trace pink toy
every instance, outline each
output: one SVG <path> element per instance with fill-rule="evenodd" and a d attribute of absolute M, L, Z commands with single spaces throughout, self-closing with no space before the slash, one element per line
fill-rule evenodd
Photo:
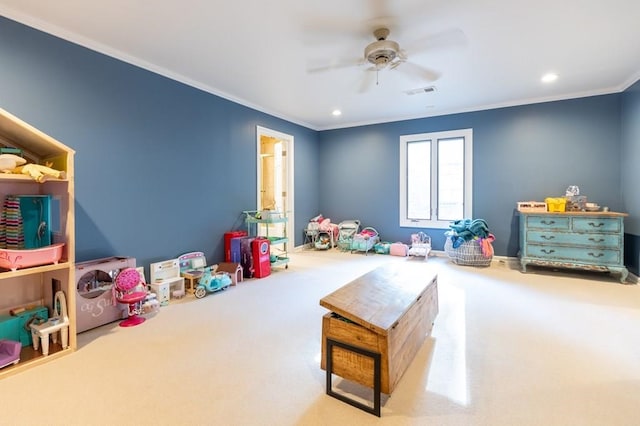
<path fill-rule="evenodd" d="M 392 243 L 390 247 L 390 255 L 395 256 L 401 256 L 403 257 L 408 255 L 408 251 L 409 247 L 405 244 L 401 242 L 395 242 L 397 243 Z"/>
<path fill-rule="evenodd" d="M 122 268 L 136 267 L 136 259 L 132 257 L 124 257 L 114 256 L 105 258 L 96 259 L 75 264 L 76 292 L 75 302 L 76 318 L 76 331 L 79 333 L 108 323 L 128 318 L 127 312 L 123 305 L 119 304 L 114 301 L 112 288 L 114 279 Z"/>
<path fill-rule="evenodd" d="M 62 255 L 64 243 L 60 243 L 35 249 L 0 249 L 0 267 L 14 271 L 18 269 L 49 264 L 57 264 Z"/>
<path fill-rule="evenodd" d="M 138 325 L 144 322 L 145 318 L 139 316 L 142 312 L 142 303 L 147 295 L 146 286 L 143 282 L 139 272 L 134 268 L 124 268 L 117 276 L 113 288 L 113 295 L 116 302 L 128 305 L 128 318 L 119 323 L 120 327 L 129 327 Z"/>
<path fill-rule="evenodd" d="M 21 348 L 22 346 L 20 342 L 11 340 L 0 340 L 0 368 L 13 364 L 17 364 L 20 359 Z"/>

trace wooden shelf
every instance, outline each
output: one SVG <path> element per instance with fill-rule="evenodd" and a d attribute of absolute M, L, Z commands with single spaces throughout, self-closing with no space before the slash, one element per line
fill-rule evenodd
<path fill-rule="evenodd" d="M 44 265 L 21 269 L 14 271 L 4 269 L 0 269 L 0 280 L 4 279 L 17 277 L 52 271 L 68 269 L 70 266 L 68 260 L 63 260 L 55 264 Z"/>
<path fill-rule="evenodd" d="M 0 181 L 22 182 L 29 183 L 39 183 L 29 176 L 22 174 L 4 173 L 0 173 Z M 52 182 L 59 182 L 63 183 L 68 182 L 68 179 L 63 179 L 47 178 L 45 182 L 41 183 Z"/>
<path fill-rule="evenodd" d="M 56 200 L 55 205 L 56 213 L 52 236 L 53 243 L 64 243 L 62 258 L 57 264 L 50 264 L 14 270 L 0 269 L 0 314 L 7 315 L 12 308 L 34 305 L 47 307 L 50 316 L 53 311 L 54 295 L 56 291 L 61 290 L 65 293 L 69 320 L 69 328 L 68 347 L 63 350 L 59 344 L 49 343 L 49 356 L 43 356 L 41 352 L 33 350 L 32 346 L 22 347 L 20 363 L 0 369 L 0 379 L 8 376 L 59 358 L 73 352 L 77 346 L 76 326 L 75 249 L 74 150 L 28 124 L 4 110 L 0 108 L 0 146 L 18 148 L 29 163 L 49 166 L 55 170 L 65 171 L 66 179 L 45 178 L 44 182 L 38 182 L 30 176 L 22 174 L 0 173 L 0 205 L 4 205 L 5 198 L 10 195 L 47 195 Z M 29 331 L 20 329 L 21 334 Z"/>
<path fill-rule="evenodd" d="M 1 379 L 28 369 L 54 360 L 66 355 L 72 351 L 70 347 L 63 349 L 60 344 L 51 342 L 49 346 L 49 355 L 45 356 L 39 351 L 35 351 L 32 346 L 27 346 L 22 348 L 21 353 L 20 360 L 17 364 L 5 367 L 0 370 L 0 379 Z"/>

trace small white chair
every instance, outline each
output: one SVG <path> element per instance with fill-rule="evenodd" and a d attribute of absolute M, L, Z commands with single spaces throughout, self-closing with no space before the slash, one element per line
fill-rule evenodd
<path fill-rule="evenodd" d="M 30 324 L 34 351 L 38 349 L 41 344 L 43 356 L 47 356 L 49 352 L 49 336 L 51 336 L 54 343 L 57 343 L 58 331 L 60 334 L 61 345 L 64 350 L 68 347 L 69 329 L 69 319 L 67 313 L 67 309 L 66 298 L 64 292 L 60 291 L 55 293 L 53 308 L 53 315 L 46 322 L 39 324 Z"/>

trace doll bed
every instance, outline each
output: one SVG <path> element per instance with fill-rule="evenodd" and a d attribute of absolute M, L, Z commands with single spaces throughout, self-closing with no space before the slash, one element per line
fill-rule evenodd
<path fill-rule="evenodd" d="M 332 235 L 328 232 L 324 231 L 320 231 L 317 236 L 316 239 L 315 244 L 315 248 L 319 250 L 326 250 L 331 248 L 333 244 L 333 240 Z"/>
<path fill-rule="evenodd" d="M 371 249 L 372 251 L 374 247 L 380 240 L 378 232 L 372 227 L 365 227 L 362 231 L 354 235 L 351 246 L 351 252 L 357 251 L 364 252 L 366 255 Z"/>
<path fill-rule="evenodd" d="M 411 235 L 411 245 L 408 251 L 409 256 L 421 257 L 423 256 L 426 261 L 428 257 L 431 250 L 431 241 L 430 237 L 426 234 L 422 232 L 420 232 Z"/>

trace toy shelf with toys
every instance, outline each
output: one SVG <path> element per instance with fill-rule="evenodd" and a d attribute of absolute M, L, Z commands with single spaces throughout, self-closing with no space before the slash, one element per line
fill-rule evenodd
<path fill-rule="evenodd" d="M 288 238 L 286 234 L 288 218 L 285 213 L 266 210 L 261 211 L 253 210 L 243 211 L 247 228 L 248 235 L 255 237 L 263 237 L 269 240 L 270 263 L 270 267 L 283 266 L 288 269 L 289 258 L 288 253 Z"/>
<path fill-rule="evenodd" d="M 64 298 L 68 315 L 68 336 L 64 344 L 52 335 L 47 356 L 42 353 L 42 344 L 36 349 L 25 339 L 20 337 L 21 347 L 18 362 L 0 367 L 0 379 L 7 376 L 58 358 L 76 350 L 75 273 L 74 174 L 73 165 L 75 151 L 4 110 L 0 108 L 0 202 L 3 208 L 0 218 L 5 226 L 0 226 L 0 340 L 16 341 L 16 322 L 26 312 L 42 312 L 55 317 L 55 293 L 61 290 L 64 294 Z M 35 203 L 36 221 L 34 226 L 30 225 L 23 214 L 29 206 L 20 200 Z M 45 214 L 45 205 L 51 215 Z M 20 336 L 24 334 L 18 326 Z"/>

